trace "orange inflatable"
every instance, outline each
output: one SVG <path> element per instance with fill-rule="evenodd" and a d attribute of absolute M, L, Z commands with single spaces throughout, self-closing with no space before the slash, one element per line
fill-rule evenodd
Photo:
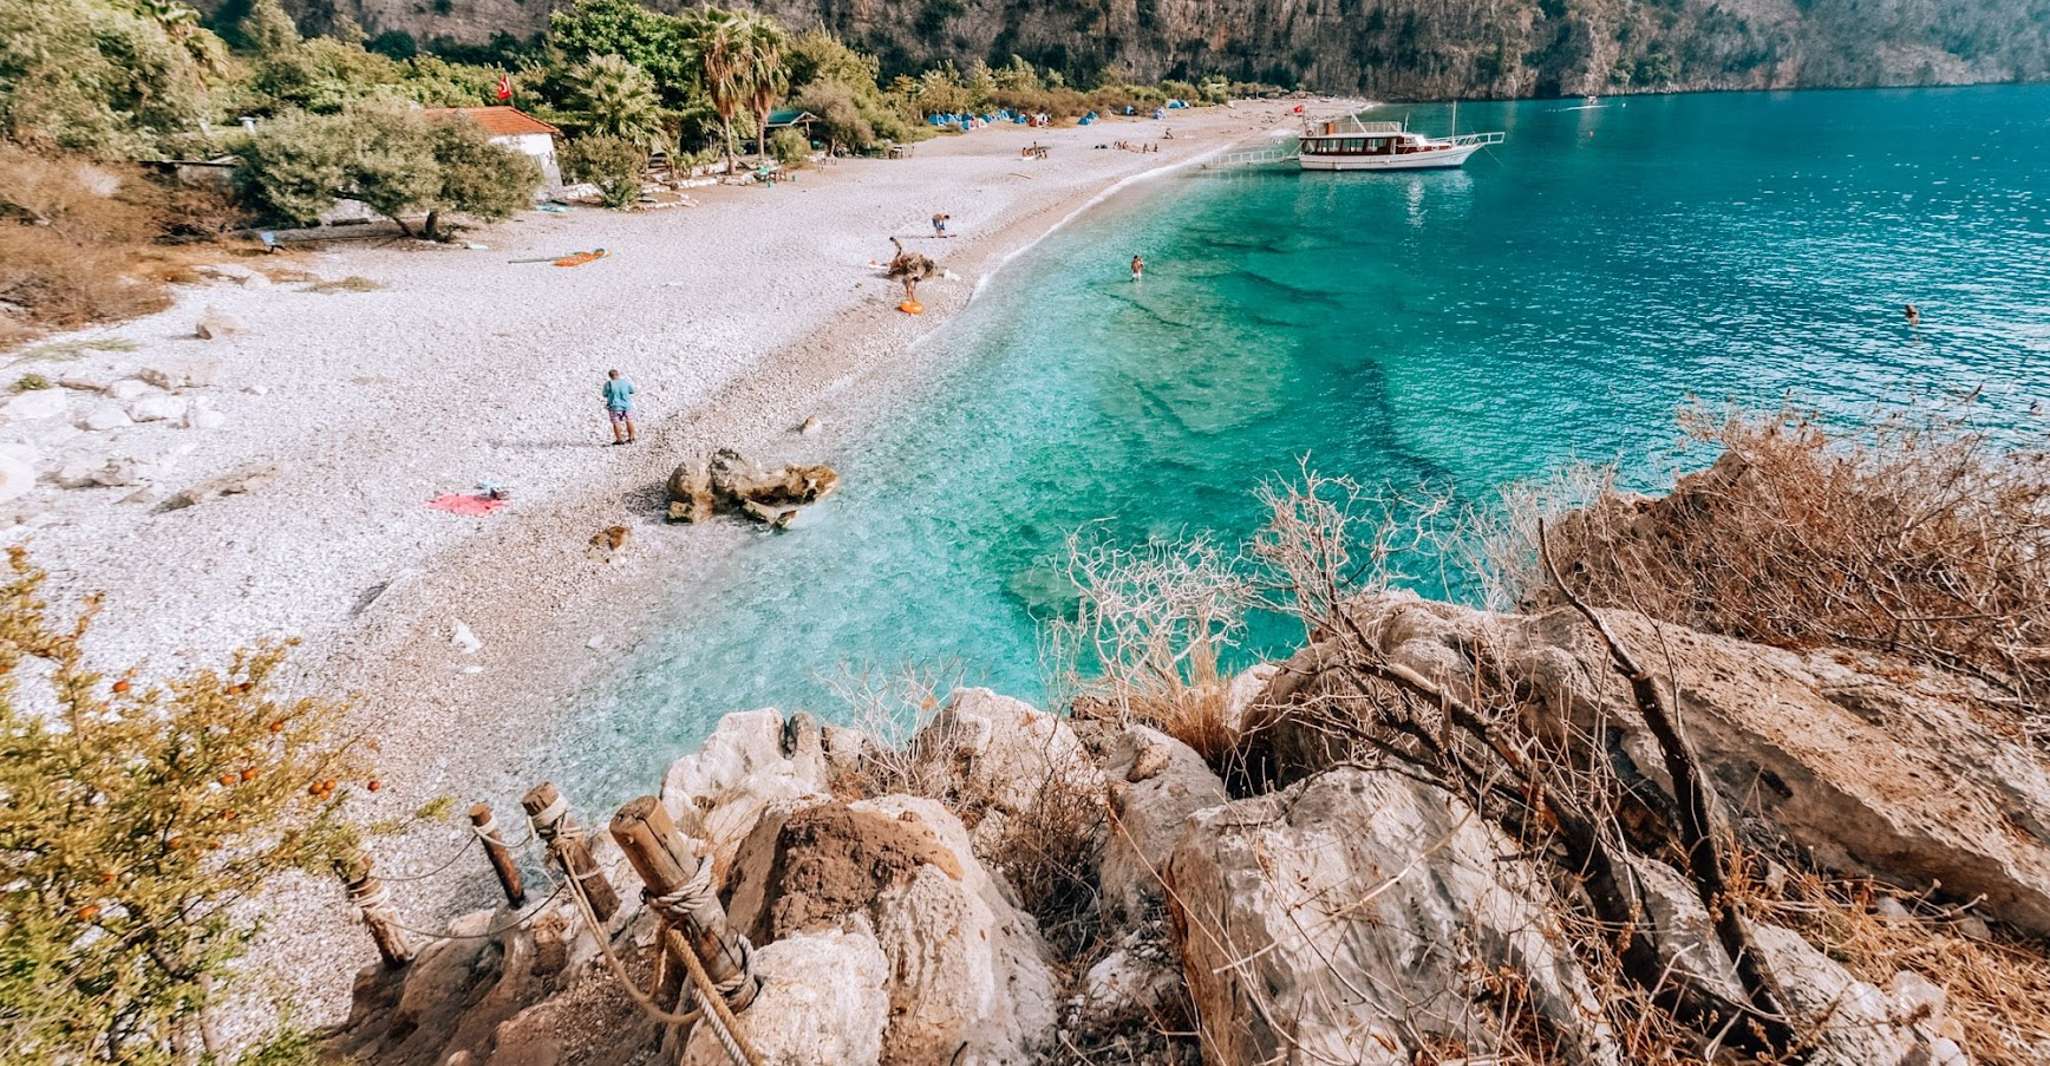
<path fill-rule="evenodd" d="M 922 304 L 914 300 L 907 300 L 898 306 L 898 310 L 905 313 L 913 315 L 922 314 L 923 309 Z"/>

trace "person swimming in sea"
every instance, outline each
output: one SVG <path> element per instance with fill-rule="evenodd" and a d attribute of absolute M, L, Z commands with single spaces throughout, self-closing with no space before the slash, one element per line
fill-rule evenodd
<path fill-rule="evenodd" d="M 1135 255 L 1131 261 L 1130 267 L 1132 280 L 1136 282 L 1142 279 L 1145 266 L 1145 262 L 1143 256 Z"/>
<path fill-rule="evenodd" d="M 1920 318 L 1919 310 L 1915 304 L 1911 303 L 1904 304 L 1904 316 L 1907 323 L 1912 327 L 1918 326 Z"/>

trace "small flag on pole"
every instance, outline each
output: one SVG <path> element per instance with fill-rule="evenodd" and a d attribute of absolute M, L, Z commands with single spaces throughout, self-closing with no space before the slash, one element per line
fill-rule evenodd
<path fill-rule="evenodd" d="M 509 74 L 502 74 L 496 89 L 496 99 L 502 103 L 509 102 L 513 97 L 512 86 Z"/>

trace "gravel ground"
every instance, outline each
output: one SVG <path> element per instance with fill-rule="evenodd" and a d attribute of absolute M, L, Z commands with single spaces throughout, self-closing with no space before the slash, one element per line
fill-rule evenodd
<path fill-rule="evenodd" d="M 362 729 L 381 740 L 382 806 L 405 809 L 438 794 L 490 799 L 504 818 L 526 786 L 505 773 L 559 700 L 632 644 L 649 575 L 747 534 L 731 523 L 679 529 L 659 525 L 661 481 L 680 458 L 727 443 L 773 459 L 817 454 L 832 440 L 792 432 L 823 397 L 898 359 L 968 302 L 975 281 L 1123 178 L 1196 158 L 1276 126 L 1293 101 L 1178 113 L 1158 155 L 1090 149 L 1096 143 L 1153 136 L 1160 124 L 1140 121 L 1060 130 L 995 129 L 922 143 L 910 161 L 842 161 L 773 188 L 692 189 L 699 206 L 648 213 L 533 213 L 465 235 L 478 248 L 367 240 L 225 262 L 228 279 L 182 289 L 173 309 L 120 326 L 52 341 L 114 341 L 130 348 L 57 357 L 46 343 L 0 371 L 107 385 L 151 367 L 176 377 L 202 360 L 218 363 L 216 383 L 143 395 L 197 406 L 185 417 L 92 431 L 79 422 L 137 402 L 67 387 L 59 414 L 8 406 L 0 417 L 0 453 L 29 460 L 42 479 L 29 494 L 0 504 L 0 542 L 28 544 L 60 607 L 99 589 L 108 594 L 90 649 L 105 664 L 145 661 L 151 674 L 220 662 L 231 648 L 265 637 L 302 637 L 291 684 L 309 691 L 356 693 Z M 340 1019 L 351 973 L 373 957 L 329 884 L 285 886 L 266 905 L 270 927 L 257 956 L 272 963 L 250 993 L 290 999 L 299 1025 Z M 923 317 L 895 313 L 898 290 L 867 264 L 888 257 L 893 233 L 957 275 L 922 287 Z M 400 910 L 428 926 L 491 889 L 479 863 L 476 877 L 393 886 Z M 610 366 L 636 382 L 641 444 L 612 449 L 597 392 Z M 275 467 L 276 479 L 252 491 L 165 511 L 167 495 L 251 463 Z M 380 849 L 393 869 L 429 869 L 463 839 L 451 830 L 422 832 Z M 427 499 L 491 481 L 511 489 L 507 507 L 470 519 L 426 508 Z M 609 257 L 574 269 L 507 261 L 603 247 Z M 100 469 L 115 458 L 117 487 L 63 488 L 54 479 Z M 193 327 L 211 313 L 241 326 L 228 336 L 199 341 Z M 590 547 L 591 534 L 618 523 L 631 533 L 617 553 Z M 231 1021 L 243 1033 L 269 1024 L 271 1005 L 257 1002 Z M 956 239 L 931 240 L 929 215 L 949 211 Z M 1035 140 L 1053 147 L 1049 162 L 1021 160 L 1018 148 Z M 459 620 L 482 642 L 473 654 L 450 643 Z M 350 284 L 317 289 L 292 274 Z"/>

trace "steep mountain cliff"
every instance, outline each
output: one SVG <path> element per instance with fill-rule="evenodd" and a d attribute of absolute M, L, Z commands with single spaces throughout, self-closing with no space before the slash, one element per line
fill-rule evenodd
<path fill-rule="evenodd" d="M 1697 89 L 1938 84 L 2050 78 L 2050 0 L 1253 0 L 759 0 L 752 5 L 800 28 L 819 24 L 882 58 L 888 73 L 940 60 L 1003 62 L 1014 53 L 1086 80 L 1105 74 L 1146 81 L 1212 74 L 1381 97 L 1515 96 Z M 341 12 L 372 33 L 402 32 L 421 42 L 482 43 L 499 33 L 525 38 L 541 31 L 556 0 L 286 0 L 305 26 L 316 29 Z M 649 6 L 671 10 L 686 5 L 659 0 Z"/>

